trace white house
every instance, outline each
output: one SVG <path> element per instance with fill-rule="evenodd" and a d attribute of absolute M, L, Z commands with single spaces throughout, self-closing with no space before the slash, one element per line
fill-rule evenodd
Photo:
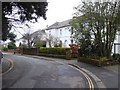
<path fill-rule="evenodd" d="M 46 36 L 47 38 L 45 31 L 46 30 L 40 30 L 36 31 L 32 33 L 26 33 L 26 34 L 30 35 L 25 37 L 27 38 L 22 37 L 22 38 L 16 40 L 17 42 L 23 44 L 23 45 L 27 45 L 28 43 L 28 39 L 31 40 L 29 41 L 33 43 L 31 43 L 32 45 L 33 46 L 36 40 L 41 41 L 41 43 L 45 43 L 46 45 Z"/>
<path fill-rule="evenodd" d="M 50 38 L 48 37 L 53 36 L 59 39 L 60 40 L 57 40 L 62 42 L 62 47 L 69 47 L 69 44 L 76 43 L 72 40 L 71 35 L 72 37 L 72 32 L 70 31 L 71 27 L 69 24 L 70 20 L 65 20 L 67 21 L 57 22 L 53 24 L 47 28 L 46 27 L 46 31 L 47 35 L 50 35 L 46 38 Z M 119 53 L 120 55 L 120 33 L 119 31 L 116 35 L 116 39 L 115 39 L 112 51 L 113 53 L 116 52 L 114 53 Z M 46 47 L 50 47 L 47 41 L 46 46 Z M 52 44 L 52 47 L 54 47 L 54 44 Z"/>
<path fill-rule="evenodd" d="M 113 47 L 112 52 L 117 53 L 119 53 L 120 55 L 120 30 L 116 35 L 116 36 Z"/>
<path fill-rule="evenodd" d="M 72 34 L 70 30 L 71 28 L 71 26 L 69 24 L 70 20 L 65 20 L 67 21 L 57 22 L 53 24 L 47 28 L 46 27 L 46 32 L 48 36 L 48 38 L 51 36 L 55 36 L 53 37 L 57 38 L 57 42 L 59 43 L 59 41 L 62 45 L 62 47 L 69 47 L 69 44 L 73 43 L 73 41 L 71 37 Z M 46 47 L 50 47 L 48 41 L 46 44 Z M 56 43 L 52 43 L 52 47 L 54 47 L 54 44 Z"/>

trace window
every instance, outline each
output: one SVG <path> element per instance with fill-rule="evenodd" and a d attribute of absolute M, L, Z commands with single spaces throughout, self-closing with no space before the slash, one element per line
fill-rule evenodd
<path fill-rule="evenodd" d="M 62 29 L 60 29 L 60 35 L 62 35 Z"/>
<path fill-rule="evenodd" d="M 73 27 L 71 27 L 71 34 L 73 34 Z"/>
<path fill-rule="evenodd" d="M 49 35 L 51 35 L 51 29 L 49 32 Z"/>

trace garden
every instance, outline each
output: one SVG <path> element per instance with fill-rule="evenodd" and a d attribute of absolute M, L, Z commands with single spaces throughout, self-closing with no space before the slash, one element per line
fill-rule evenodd
<path fill-rule="evenodd" d="M 72 26 L 72 30 L 73 34 L 72 37 L 77 44 L 79 48 L 78 51 L 78 61 L 83 61 L 81 62 L 89 63 L 94 65 L 101 66 L 117 64 L 120 62 L 120 54 L 116 53 L 112 53 L 113 45 L 116 38 L 117 40 L 118 34 L 116 33 L 120 32 L 119 28 L 120 22 L 119 22 L 120 17 L 119 12 L 119 4 L 116 2 L 83 2 L 82 5 L 77 6 L 79 7 L 75 7 L 76 12 L 74 18 L 71 20 L 70 25 Z"/>

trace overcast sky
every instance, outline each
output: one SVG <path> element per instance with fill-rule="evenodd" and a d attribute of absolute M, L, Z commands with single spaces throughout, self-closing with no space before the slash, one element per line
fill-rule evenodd
<path fill-rule="evenodd" d="M 46 28 L 47 24 L 48 26 L 56 22 L 57 21 L 58 22 L 70 19 L 72 18 L 72 14 L 74 13 L 73 7 L 79 4 L 80 1 L 81 3 L 81 0 L 47 0 L 48 4 L 48 10 L 46 14 L 47 18 L 47 20 L 43 20 L 42 18 L 38 21 L 40 22 L 33 25 L 37 31 L 37 29 L 42 29 Z"/>
<path fill-rule="evenodd" d="M 47 6 L 48 11 L 46 13 L 47 20 L 45 20 L 41 17 L 38 21 L 38 22 L 32 24 L 28 24 L 31 26 L 30 33 L 34 32 L 41 29 L 45 29 L 47 25 L 49 26 L 55 23 L 55 22 L 59 22 L 70 19 L 72 18 L 73 14 L 75 11 L 74 9 L 73 11 L 73 7 L 78 5 L 81 1 L 82 0 L 47 0 L 48 4 L 48 8 Z M 17 32 L 14 33 L 17 34 L 17 39 L 21 38 L 22 36 L 20 33 L 24 34 L 25 33 L 29 31 L 29 30 L 26 29 L 28 28 L 24 28 L 24 30 L 20 29 L 17 29 Z M 14 31 L 13 29 L 12 31 Z"/>
<path fill-rule="evenodd" d="M 79 3 L 82 1 L 80 0 L 47 0 L 48 4 L 48 8 L 47 6 L 48 11 L 46 13 L 47 20 L 44 20 L 42 17 L 38 20 L 39 21 L 33 24 L 28 24 L 31 26 L 30 30 L 27 29 L 26 27 L 22 29 L 17 29 L 17 31 L 13 33 L 17 34 L 17 38 L 15 39 L 18 39 L 22 37 L 22 35 L 20 33 L 24 34 L 25 33 L 29 31 L 29 34 L 30 33 L 34 32 L 38 30 L 45 29 L 47 25 L 49 26 L 55 23 L 55 22 L 59 22 L 70 19 L 72 18 L 73 14 L 75 11 L 74 9 L 73 11 L 73 7 L 79 5 Z M 16 44 L 19 45 L 18 41 Z M 14 31 L 13 29 L 12 31 Z"/>

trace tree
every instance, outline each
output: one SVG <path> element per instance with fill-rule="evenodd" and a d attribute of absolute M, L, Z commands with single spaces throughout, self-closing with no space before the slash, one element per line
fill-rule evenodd
<path fill-rule="evenodd" d="M 20 42 L 19 44 L 19 48 L 27 48 L 27 45 L 23 44 Z"/>
<path fill-rule="evenodd" d="M 120 30 L 119 26 L 120 28 L 120 2 L 83 2 L 83 4 L 80 8 L 80 5 L 77 7 L 74 8 L 78 11 L 74 14 L 76 15 L 70 23 L 73 28 L 74 35 L 73 37 L 80 47 L 83 42 L 81 42 L 82 39 L 85 43 L 87 35 L 88 36 L 92 36 L 88 38 L 90 38 L 90 42 L 94 47 L 94 53 L 100 56 L 100 57 L 107 56 L 105 57 L 110 58 L 112 50 L 112 47 L 115 39 L 116 33 Z M 81 13 L 81 17 L 80 15 Z"/>
<path fill-rule="evenodd" d="M 41 38 L 36 38 L 34 42 L 34 45 L 33 46 L 37 48 L 44 47 L 46 47 L 46 41 L 43 41 L 39 39 Z"/>
<path fill-rule="evenodd" d="M 29 48 L 33 47 L 32 46 L 33 41 L 34 41 L 31 36 L 31 34 L 27 33 L 23 35 L 22 39 L 26 40 L 27 42 L 28 49 Z"/>
<path fill-rule="evenodd" d="M 47 2 L 2 2 L 2 23 L 3 21 L 2 25 L 3 23 L 2 28 L 2 40 L 5 41 L 8 39 L 8 35 L 12 27 L 17 27 L 11 22 L 17 22 L 24 23 L 25 21 L 36 22 L 38 21 L 36 20 L 40 17 L 44 17 L 42 18 L 46 19 L 46 13 L 47 9 L 46 8 L 48 4 Z M 17 17 L 17 18 L 15 17 L 16 15 Z"/>
<path fill-rule="evenodd" d="M 8 45 L 8 49 L 16 49 L 16 44 L 13 42 L 9 42 Z"/>
<path fill-rule="evenodd" d="M 48 43 L 49 47 L 52 47 L 59 43 L 60 45 L 60 39 L 59 38 L 52 35 L 48 35 L 48 38 L 47 36 L 46 40 Z"/>
<path fill-rule="evenodd" d="M 8 38 L 11 40 L 9 41 L 15 42 L 16 35 L 14 33 L 10 32 L 9 31 Z"/>

